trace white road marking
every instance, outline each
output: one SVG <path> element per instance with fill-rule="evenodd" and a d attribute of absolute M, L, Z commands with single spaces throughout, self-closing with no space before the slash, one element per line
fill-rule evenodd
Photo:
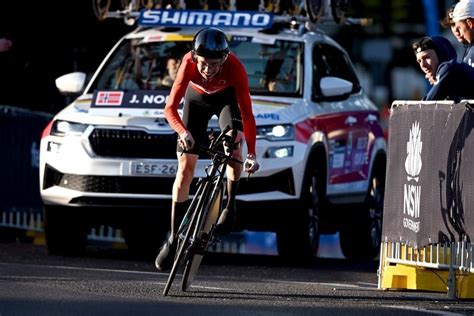
<path fill-rule="evenodd" d="M 384 307 L 395 309 L 406 310 L 426 313 L 440 315 L 448 315 L 452 316 L 465 315 L 460 313 L 451 312 L 444 310 L 440 311 L 432 310 L 421 308 L 410 306 L 406 306 L 402 305 L 400 306 L 392 305 L 388 305 Z"/>
<path fill-rule="evenodd" d="M 344 288 L 349 288 L 366 289 L 373 290 L 377 289 L 377 285 L 375 284 L 359 282 L 358 283 L 363 285 L 352 284 L 340 283 L 336 283 L 314 282 L 296 281 L 292 281 L 274 280 L 268 279 L 267 282 L 284 283 L 291 284 L 312 285 L 319 285 L 335 287 Z"/>
<path fill-rule="evenodd" d="M 96 268 L 74 267 L 67 266 L 47 265 L 23 264 L 14 264 L 14 265 L 21 266 L 40 267 L 57 269 L 70 270 L 85 271 L 104 272 L 108 272 L 128 274 L 151 275 L 157 275 L 168 276 L 168 273 L 160 272 L 153 272 L 130 270 L 111 269 L 101 268 Z M 235 291 L 235 289 L 228 288 L 214 287 L 194 285 L 191 285 L 192 288 L 197 288 L 213 290 L 231 291 Z M 22 277 L 14 276 L 9 276 L 3 277 L 3 275 L 0 279 L 17 279 Z M 33 277 L 39 279 L 51 279 L 51 277 Z M 0 265 L 12 265 L 11 263 L 1 263 L 0 261 Z M 165 282 L 155 282 L 156 284 L 165 285 Z M 182 277 L 182 274 L 176 274 L 177 277 Z M 24 278 L 28 278 L 29 277 L 21 276 Z"/>

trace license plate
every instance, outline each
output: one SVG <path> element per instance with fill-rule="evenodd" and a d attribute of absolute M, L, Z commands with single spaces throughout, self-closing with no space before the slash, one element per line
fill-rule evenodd
<path fill-rule="evenodd" d="M 177 164 L 169 163 L 171 164 L 155 163 L 132 162 L 131 167 L 131 174 L 134 175 L 175 175 L 177 170 Z"/>

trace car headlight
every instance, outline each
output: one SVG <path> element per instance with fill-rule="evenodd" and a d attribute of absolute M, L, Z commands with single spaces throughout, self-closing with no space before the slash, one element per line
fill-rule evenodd
<path fill-rule="evenodd" d="M 58 120 L 53 123 L 53 125 L 51 129 L 51 135 L 58 136 L 80 135 L 84 132 L 88 125 L 84 124 L 77 123 L 60 120 Z"/>
<path fill-rule="evenodd" d="M 294 130 L 293 125 L 289 124 L 284 125 L 280 124 L 278 125 L 263 126 L 257 127 L 257 139 L 266 139 L 270 141 L 285 141 L 294 140 Z"/>
<path fill-rule="evenodd" d="M 284 146 L 280 147 L 268 147 L 263 156 L 265 158 L 283 158 L 292 157 L 293 155 L 294 147 L 292 146 Z"/>

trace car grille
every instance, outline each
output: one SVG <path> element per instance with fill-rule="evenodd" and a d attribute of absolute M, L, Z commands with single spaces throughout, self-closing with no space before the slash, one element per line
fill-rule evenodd
<path fill-rule="evenodd" d="M 151 134 L 144 131 L 132 130 L 125 130 L 107 129 L 95 128 L 89 137 L 90 144 L 93 150 L 98 156 L 109 157 L 132 158 L 170 159 L 176 159 L 176 146 L 177 138 L 176 134 Z"/>
<path fill-rule="evenodd" d="M 101 193 L 116 193 L 139 194 L 164 194 L 171 195 L 174 178 L 154 177 L 136 177 L 114 176 L 79 175 L 73 174 L 63 174 L 48 165 L 46 165 L 43 190 L 53 186 L 58 186 L 82 192 Z M 259 193 L 273 191 L 280 191 L 291 195 L 295 195 L 294 181 L 291 169 L 287 169 L 268 177 L 258 178 L 259 177 L 242 178 L 239 187 L 239 194 Z M 194 179 L 190 188 L 190 193 L 194 195 L 197 179 Z"/>
<path fill-rule="evenodd" d="M 113 176 L 82 175 L 72 174 L 63 174 L 49 166 L 46 167 L 44 186 L 46 188 L 53 186 L 58 186 L 82 192 L 101 193 L 113 193 L 136 194 L 166 194 L 171 195 L 174 178 L 152 177 L 135 177 Z"/>

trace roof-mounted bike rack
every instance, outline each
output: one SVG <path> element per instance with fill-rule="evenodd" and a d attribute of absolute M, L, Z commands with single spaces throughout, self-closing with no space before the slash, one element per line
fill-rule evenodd
<path fill-rule="evenodd" d="M 262 0 L 259 6 L 259 11 L 254 11 L 254 13 L 264 13 L 272 15 L 272 19 L 273 23 L 287 23 L 290 25 L 303 24 L 307 30 L 315 30 L 318 24 L 327 25 L 359 25 L 366 26 L 372 24 L 372 19 L 366 18 L 354 18 L 345 16 L 349 6 L 350 0 L 300 0 L 300 3 L 291 10 L 294 14 L 290 14 L 286 11 L 277 10 L 275 5 L 272 7 L 267 4 L 267 8 L 263 4 Z M 94 2 L 94 11 L 98 19 L 102 20 L 106 18 L 122 18 L 127 25 L 133 25 L 147 12 L 154 12 L 168 10 L 174 10 L 170 7 L 163 9 L 152 9 L 144 8 L 140 10 L 134 10 L 133 2 L 140 0 L 134 0 L 124 8 L 120 10 L 109 11 L 110 1 L 96 0 Z M 240 12 L 236 11 L 201 10 L 204 12 Z M 229 0 L 230 8 L 235 8 L 235 2 L 238 0 Z M 267 3 L 279 3 L 279 0 L 268 0 Z M 239 25 L 236 27 L 247 27 L 244 25 Z M 241 11 L 249 13 L 251 11 Z M 239 0 L 243 2 L 248 0 Z M 181 9 L 175 10 L 180 11 Z"/>

